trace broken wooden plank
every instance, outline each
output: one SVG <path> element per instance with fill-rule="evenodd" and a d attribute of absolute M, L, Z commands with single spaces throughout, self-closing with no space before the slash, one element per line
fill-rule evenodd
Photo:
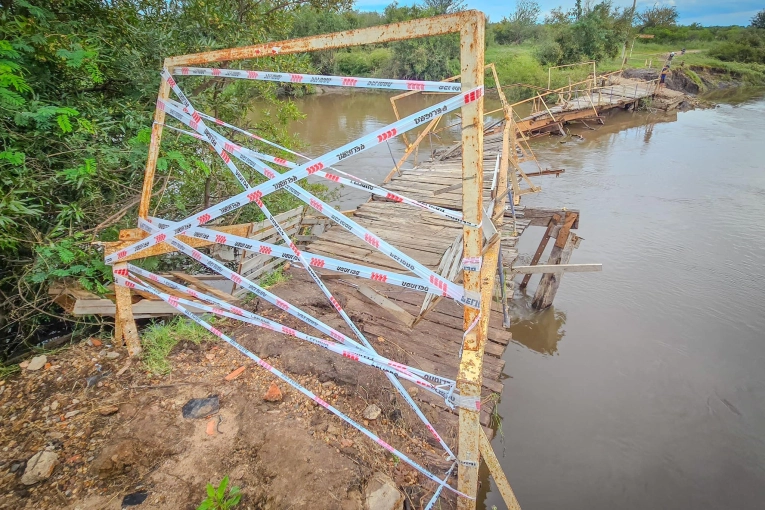
<path fill-rule="evenodd" d="M 598 263 L 591 263 L 587 264 L 568 264 L 546 265 L 514 266 L 512 268 L 512 272 L 520 274 L 540 274 L 551 273 L 574 272 L 597 272 L 602 271 L 602 264 Z"/>

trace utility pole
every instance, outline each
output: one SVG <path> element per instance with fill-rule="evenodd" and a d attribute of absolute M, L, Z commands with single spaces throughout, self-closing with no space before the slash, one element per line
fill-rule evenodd
<path fill-rule="evenodd" d="M 627 58 L 626 54 L 626 50 L 629 39 L 631 35 L 632 27 L 634 19 L 636 7 L 636 1 L 638 0 L 633 0 L 633 4 L 630 13 L 630 24 L 624 44 L 622 54 L 622 62 L 621 67 L 624 68 Z"/>

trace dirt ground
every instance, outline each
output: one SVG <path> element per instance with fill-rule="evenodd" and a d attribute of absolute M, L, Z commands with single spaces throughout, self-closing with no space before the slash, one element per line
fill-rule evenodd
<path fill-rule="evenodd" d="M 284 400 L 272 404 L 262 398 L 275 378 L 221 341 L 179 343 L 170 355 L 173 371 L 164 377 L 149 374 L 139 360 L 127 360 L 125 349 L 86 342 L 49 356 L 45 369 L 25 371 L 0 382 L 0 503 L 1 509 L 119 509 L 126 494 L 148 492 L 148 499 L 138 508 L 193 509 L 205 498 L 205 484 L 218 482 L 227 474 L 244 495 L 239 508 L 260 509 L 302 508 L 355 510 L 363 508 L 367 480 L 378 470 L 389 475 L 406 495 L 404 508 L 423 508 L 435 485 L 319 406 L 278 380 Z M 336 357 L 319 348 L 273 332 L 249 327 L 231 328 L 227 331 L 243 344 L 352 417 L 439 475 L 448 467 L 444 454 L 380 372 Z M 58 463 L 49 478 L 29 487 L 20 482 L 29 458 L 45 448 L 58 454 Z M 181 408 L 190 399 L 212 396 L 219 397 L 220 410 L 200 419 L 183 418 Z M 369 423 L 361 414 L 370 402 L 382 408 L 381 417 Z M 294 320 L 275 312 L 271 317 L 294 327 Z M 238 367 L 246 368 L 232 381 L 224 378 Z M 423 404 L 424 413 L 436 420 L 435 408 Z M 442 498 L 441 509 L 453 506 L 453 497 Z M 386 351 L 385 339 L 378 339 L 382 353 Z"/>

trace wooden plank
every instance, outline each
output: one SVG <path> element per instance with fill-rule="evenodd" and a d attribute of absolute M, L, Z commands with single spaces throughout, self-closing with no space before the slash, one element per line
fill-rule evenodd
<path fill-rule="evenodd" d="M 225 301 L 233 304 L 239 302 L 239 300 L 230 294 L 219 290 L 205 283 L 193 276 L 179 271 L 171 271 L 170 274 L 178 279 L 193 285 L 199 289 L 202 292 L 206 294 L 211 295 Z"/>
<path fill-rule="evenodd" d="M 143 239 L 149 236 L 149 233 L 139 228 L 133 228 L 120 230 L 119 237 L 119 241 L 124 241 L 135 242 Z M 212 225 L 205 227 L 218 231 L 242 236 L 246 236 L 250 223 L 241 224 L 226 226 L 220 226 Z M 179 239 L 183 238 L 185 236 L 180 236 Z M 185 239 L 183 242 L 189 243 Z M 213 244 L 208 242 L 207 244 Z"/>
<path fill-rule="evenodd" d="M 568 213 L 576 213 L 576 219 L 571 226 L 572 229 L 577 229 L 579 225 L 579 219 L 580 215 L 579 210 L 562 208 L 558 209 L 531 207 L 525 207 L 521 215 L 518 216 L 530 222 L 529 226 L 547 226 L 555 213 L 562 217 Z"/>
<path fill-rule="evenodd" d="M 356 290 L 363 296 L 381 307 L 392 316 L 408 328 L 411 328 L 415 320 L 415 317 L 380 293 L 363 284 L 359 283 Z"/>
<path fill-rule="evenodd" d="M 602 271 L 602 264 L 598 263 L 592 263 L 588 264 L 569 264 L 547 265 L 515 266 L 511 269 L 513 273 L 526 274 L 540 274 L 551 273 L 574 272 L 597 272 Z"/>

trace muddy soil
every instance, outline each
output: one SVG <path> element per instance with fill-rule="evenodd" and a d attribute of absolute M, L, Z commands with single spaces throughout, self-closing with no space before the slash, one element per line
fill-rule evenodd
<path fill-rule="evenodd" d="M 244 495 L 240 508 L 278 509 L 297 508 L 354 510 L 363 508 L 366 484 L 374 472 L 385 472 L 406 495 L 406 508 L 423 508 L 435 485 L 353 429 L 279 380 L 283 401 L 269 403 L 262 399 L 274 378 L 225 343 L 212 341 L 197 345 L 181 341 L 170 354 L 174 370 L 164 377 L 147 373 L 140 361 L 127 359 L 124 349 L 83 344 L 48 356 L 49 365 L 37 372 L 26 371 L 0 382 L 0 487 L 0 509 L 119 509 L 124 496 L 137 492 L 149 493 L 141 508 L 194 509 L 205 497 L 205 485 L 229 475 Z M 319 348 L 260 328 L 229 329 L 236 339 L 327 400 L 424 465 L 440 473 L 447 464 L 442 453 L 380 372 L 342 360 Z M 27 460 L 45 448 L 58 454 L 58 464 L 49 478 L 29 487 L 20 482 Z M 201 419 L 183 419 L 181 408 L 190 399 L 212 396 L 218 395 L 221 410 Z M 374 402 L 383 409 L 381 417 L 369 423 L 361 415 L 368 404 Z M 295 328 L 292 319 L 275 311 L 271 317 Z M 231 381 L 224 377 L 244 365 L 243 373 Z M 442 499 L 442 509 L 453 505 L 453 499 Z M 425 404 L 424 413 L 435 415 L 435 410 Z M 106 355 L 114 352 L 121 354 L 114 360 Z M 384 353 L 386 341 L 377 339 Z"/>

